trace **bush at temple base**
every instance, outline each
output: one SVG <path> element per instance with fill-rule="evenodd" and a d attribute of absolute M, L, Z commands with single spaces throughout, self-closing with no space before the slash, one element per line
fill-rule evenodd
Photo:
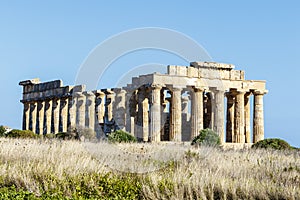
<path fill-rule="evenodd" d="M 218 134 L 212 130 L 207 128 L 208 129 L 205 129 L 201 130 L 199 135 L 195 137 L 192 141 L 192 145 L 201 145 L 212 146 L 216 146 L 220 145 L 220 138 Z"/>
<path fill-rule="evenodd" d="M 5 130 L 4 126 L 0 126 L 0 137 L 5 136 L 6 128 Z"/>
<path fill-rule="evenodd" d="M 117 130 L 117 131 L 110 134 L 109 133 L 108 140 L 111 142 L 120 142 L 118 143 L 123 142 L 128 143 L 133 142 L 137 142 L 137 139 L 133 136 L 126 132 L 121 130 Z"/>
<path fill-rule="evenodd" d="M 6 134 L 6 137 L 13 138 L 36 138 L 39 136 L 37 135 L 33 132 L 29 130 L 19 130 L 15 129 L 13 130 L 12 130 Z"/>
<path fill-rule="evenodd" d="M 288 150 L 293 148 L 285 141 L 281 139 L 275 138 L 268 138 L 270 139 L 265 139 L 258 142 L 253 145 L 252 144 L 252 148 L 263 148 L 267 149 L 284 150 Z"/>

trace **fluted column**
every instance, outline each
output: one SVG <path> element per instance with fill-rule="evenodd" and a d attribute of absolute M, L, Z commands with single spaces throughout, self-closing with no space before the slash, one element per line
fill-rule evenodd
<path fill-rule="evenodd" d="M 173 87 L 172 90 L 172 97 L 171 110 L 170 135 L 170 141 L 178 141 L 176 142 L 182 141 L 181 130 L 182 123 L 181 110 L 182 110 L 181 105 L 182 107 L 181 100 L 181 93 L 182 89 L 180 88 Z"/>
<path fill-rule="evenodd" d="M 59 121 L 60 115 L 59 117 L 60 107 L 60 99 L 53 99 L 52 111 L 53 115 L 52 113 L 53 117 L 53 131 L 54 133 L 58 133 L 59 131 Z"/>
<path fill-rule="evenodd" d="M 220 136 L 220 139 L 221 143 L 224 143 L 224 91 L 216 90 L 214 90 L 214 124 L 214 128 L 213 128 L 216 133 Z"/>
<path fill-rule="evenodd" d="M 59 131 L 63 132 L 67 132 L 68 126 L 68 99 L 64 98 L 65 99 L 61 99 L 60 104 L 60 126 Z"/>
<path fill-rule="evenodd" d="M 198 135 L 199 135 L 200 130 L 204 129 L 203 128 L 203 91 L 205 91 L 201 88 L 193 88 L 191 94 L 192 99 L 191 102 L 191 139 L 192 139 Z"/>
<path fill-rule="evenodd" d="M 85 117 L 86 121 L 85 123 L 86 127 L 87 127 L 92 130 L 95 130 L 95 97 L 94 93 L 90 92 L 88 92 L 84 95 L 86 95 L 86 108 Z"/>
<path fill-rule="evenodd" d="M 136 103 L 137 105 L 136 98 L 136 91 L 131 90 L 127 90 L 126 95 L 126 131 L 130 133 L 132 135 L 136 135 L 134 134 L 135 124 L 135 120 L 134 120 L 136 113 Z"/>
<path fill-rule="evenodd" d="M 115 98 L 115 93 L 112 91 L 107 91 L 106 96 L 106 101 L 107 117 L 108 121 L 111 121 L 113 118 L 113 105 Z"/>
<path fill-rule="evenodd" d="M 235 134 L 235 142 L 238 143 L 245 143 L 244 124 L 244 94 L 246 93 L 239 91 L 236 92 L 235 103 L 235 130 L 234 128 Z"/>
<path fill-rule="evenodd" d="M 142 103 L 143 117 L 142 116 L 143 121 L 142 119 L 143 133 L 143 141 L 146 142 L 148 141 L 149 135 L 149 103 L 148 98 L 145 98 Z"/>
<path fill-rule="evenodd" d="M 253 123 L 253 142 L 255 143 L 259 141 L 264 139 L 264 119 L 263 100 L 263 96 L 265 93 L 257 91 L 255 92 L 254 93 L 254 104 Z"/>
<path fill-rule="evenodd" d="M 104 123 L 105 107 L 105 93 L 100 91 L 97 91 L 96 98 L 96 109 L 97 123 L 100 124 Z"/>
<path fill-rule="evenodd" d="M 126 91 L 122 89 L 116 89 L 114 90 L 116 94 L 115 99 L 114 117 L 115 120 L 117 125 L 121 130 L 125 130 L 126 114 L 126 95 Z"/>
<path fill-rule="evenodd" d="M 226 127 L 226 142 L 234 142 L 235 139 L 234 134 L 234 119 L 235 121 L 234 112 L 234 100 L 235 100 L 233 95 L 229 92 L 227 94 L 226 92 L 227 102 L 227 110 Z"/>
<path fill-rule="evenodd" d="M 143 137 L 143 102 L 145 98 L 145 94 L 144 87 L 142 87 L 138 89 L 137 98 L 137 109 L 138 107 L 137 114 L 135 130 L 135 136 L 140 139 L 144 138 Z"/>
<path fill-rule="evenodd" d="M 76 110 L 77 104 L 76 106 L 77 102 L 77 97 L 74 95 L 68 98 L 68 110 L 69 108 L 68 114 L 69 122 L 68 126 L 69 130 L 70 128 L 72 129 L 76 127 L 76 119 L 77 111 L 76 113 L 77 108 Z"/>
<path fill-rule="evenodd" d="M 85 95 L 84 95 L 81 93 L 76 93 L 77 101 L 77 105 L 76 103 L 77 109 L 77 117 L 76 121 L 77 127 L 84 128 L 85 126 L 85 110 L 86 100 Z"/>
<path fill-rule="evenodd" d="M 38 134 L 43 135 L 44 133 L 44 123 L 45 107 L 45 102 L 43 101 L 39 101 L 37 105 L 38 106 L 37 110 L 38 108 L 38 131 L 37 129 Z"/>
<path fill-rule="evenodd" d="M 152 85 L 151 100 L 150 114 L 151 120 L 150 133 L 151 141 L 153 142 L 157 142 L 161 141 L 161 99 L 161 92 L 162 86 L 160 85 Z"/>
<path fill-rule="evenodd" d="M 31 120 L 30 125 L 31 129 L 30 130 L 35 133 L 36 133 L 37 116 L 37 102 L 32 102 L 30 105 L 30 116 Z"/>
<path fill-rule="evenodd" d="M 245 93 L 244 98 L 244 108 L 245 124 L 245 142 L 247 143 L 251 143 L 251 130 L 250 125 L 251 127 L 250 122 L 250 97 L 251 93 L 250 92 L 246 92 L 248 93 Z"/>
<path fill-rule="evenodd" d="M 44 121 L 45 119 L 44 125 L 46 130 L 45 131 L 46 134 L 49 134 L 53 131 L 51 130 L 52 124 L 52 100 L 46 100 L 45 105 L 45 117 Z"/>
<path fill-rule="evenodd" d="M 23 130 L 29 130 L 29 126 L 30 120 L 29 122 L 30 118 L 30 104 L 27 102 L 22 103 L 24 104 L 23 117 Z"/>

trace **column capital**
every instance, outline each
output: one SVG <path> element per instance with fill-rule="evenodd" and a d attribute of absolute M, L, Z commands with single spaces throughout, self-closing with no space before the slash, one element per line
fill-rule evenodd
<path fill-rule="evenodd" d="M 202 87 L 192 86 L 192 90 L 195 92 L 204 92 L 205 90 L 206 89 Z"/>
<path fill-rule="evenodd" d="M 243 90 L 232 90 L 234 91 L 230 91 L 232 95 L 236 96 L 237 95 L 243 95 L 247 92 Z"/>
<path fill-rule="evenodd" d="M 256 90 L 252 93 L 255 95 L 263 95 L 267 94 L 268 91 L 266 90 L 260 91 L 262 90 Z"/>
<path fill-rule="evenodd" d="M 151 89 L 162 89 L 163 85 L 159 84 L 152 84 L 150 85 Z"/>

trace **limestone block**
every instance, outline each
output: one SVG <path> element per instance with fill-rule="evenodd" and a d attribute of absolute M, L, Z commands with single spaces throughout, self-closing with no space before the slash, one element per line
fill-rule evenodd
<path fill-rule="evenodd" d="M 170 75 L 176 75 L 176 66 L 172 65 L 168 65 L 167 68 L 167 73 Z"/>
<path fill-rule="evenodd" d="M 179 76 L 187 76 L 187 67 L 185 66 L 176 66 L 176 75 Z"/>

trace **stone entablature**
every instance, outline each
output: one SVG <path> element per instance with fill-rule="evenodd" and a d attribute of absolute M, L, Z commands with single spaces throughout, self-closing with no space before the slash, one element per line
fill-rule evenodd
<path fill-rule="evenodd" d="M 133 82 L 122 88 L 106 89 L 91 91 L 85 91 L 85 85 L 73 86 L 64 86 L 61 80 L 42 83 L 37 79 L 19 82 L 23 87 L 23 97 L 21 101 L 24 105 L 23 124 L 23 129 L 28 129 L 40 134 L 55 133 L 65 131 L 71 127 L 84 127 L 94 130 L 99 135 L 108 134 L 114 129 L 124 129 L 143 141 L 188 141 L 197 135 L 202 128 L 211 128 L 220 135 L 222 142 L 247 143 L 256 142 L 264 138 L 263 99 L 263 95 L 267 93 L 265 81 L 246 80 L 244 71 L 234 69 L 234 65 L 211 62 L 193 62 L 188 66 L 179 66 L 169 65 L 167 74 L 154 73 L 131 78 Z M 250 98 L 253 98 L 253 127 L 250 127 L 251 109 Z"/>

